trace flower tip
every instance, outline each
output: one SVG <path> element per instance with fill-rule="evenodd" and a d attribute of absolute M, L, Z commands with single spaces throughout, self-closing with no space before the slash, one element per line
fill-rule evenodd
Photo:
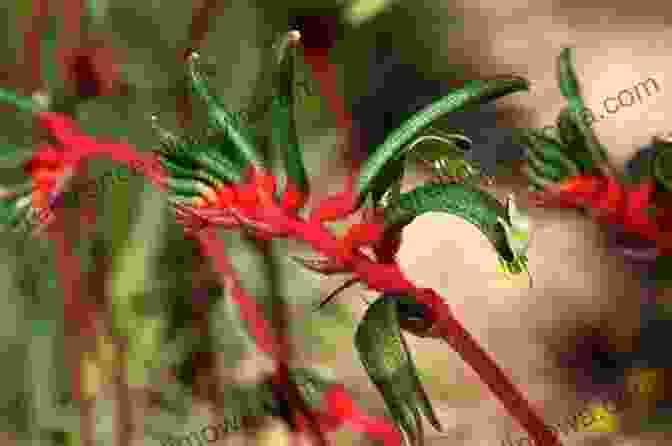
<path fill-rule="evenodd" d="M 37 90 L 39 91 L 34 92 L 31 98 L 32 98 L 33 103 L 37 106 L 40 111 L 44 111 L 48 110 L 51 104 L 51 98 L 49 94 L 45 91 Z"/>
<path fill-rule="evenodd" d="M 299 41 L 301 39 L 301 35 L 300 31 L 293 29 L 295 30 L 290 30 L 287 35 L 288 35 L 288 38 L 291 43 L 295 43 Z"/>
<path fill-rule="evenodd" d="M 188 58 L 189 58 L 190 61 L 195 61 L 200 59 L 200 53 L 194 51 L 190 53 Z"/>

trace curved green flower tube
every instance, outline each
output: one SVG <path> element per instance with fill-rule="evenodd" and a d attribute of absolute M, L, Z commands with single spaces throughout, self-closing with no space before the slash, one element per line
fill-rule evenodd
<path fill-rule="evenodd" d="M 413 139 L 417 133 L 441 116 L 460 109 L 468 105 L 486 102 L 514 92 L 529 89 L 529 83 L 526 79 L 515 76 L 484 81 L 480 80 L 468 82 L 464 87 L 452 92 L 424 108 L 412 116 L 386 138 L 383 142 L 366 161 L 361 170 L 356 186 L 357 202 L 362 203 L 389 162 L 397 159 L 405 149 L 405 145 Z"/>
<path fill-rule="evenodd" d="M 436 430 L 442 431 L 441 425 L 419 380 L 414 362 L 401 332 L 400 321 L 405 316 L 402 305 L 417 305 L 413 296 L 384 294 L 369 306 L 364 317 L 358 326 L 355 336 L 355 343 L 361 360 L 370 378 L 381 393 L 392 418 L 404 434 L 404 440 L 407 445 L 422 445 L 424 438 L 420 413 L 424 415 Z"/>
<path fill-rule="evenodd" d="M 243 163 L 246 168 L 249 165 L 256 167 L 263 166 L 263 160 L 261 155 L 255 146 L 252 133 L 242 126 L 232 113 L 229 113 L 215 96 L 211 94 L 204 76 L 197 69 L 197 61 L 200 56 L 196 53 L 192 53 L 189 58 L 189 76 L 192 89 L 207 106 L 210 123 L 215 127 L 225 132 L 227 136 L 233 144 L 231 148 L 236 150 L 232 155 L 236 156 Z"/>
<path fill-rule="evenodd" d="M 519 212 L 515 205 L 514 198 L 510 196 L 507 206 L 502 205 L 497 199 L 475 186 L 468 184 L 425 184 L 401 195 L 398 200 L 385 209 L 384 219 L 387 226 L 386 231 L 398 231 L 419 216 L 427 212 L 445 212 L 459 217 L 474 225 L 488 238 L 498 255 L 500 269 L 507 275 L 516 275 L 523 272 L 528 273 L 526 253 L 529 241 L 529 221 L 526 215 Z"/>
<path fill-rule="evenodd" d="M 273 145 L 283 153 L 287 181 L 286 190 L 291 185 L 306 196 L 309 192 L 309 186 L 308 175 L 303 160 L 302 152 L 298 140 L 294 116 L 294 70 L 295 50 L 290 39 L 295 35 L 291 32 L 286 34 L 277 46 L 280 52 L 277 56 L 279 60 L 274 81 L 274 96 L 270 105 L 272 128 L 271 137 Z"/>

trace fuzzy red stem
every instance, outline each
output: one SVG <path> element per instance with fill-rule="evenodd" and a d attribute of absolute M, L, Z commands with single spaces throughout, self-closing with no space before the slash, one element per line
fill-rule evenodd
<path fill-rule="evenodd" d="M 262 309 L 246 291 L 241 285 L 236 273 L 225 253 L 224 243 L 218 238 L 214 227 L 208 227 L 198 233 L 198 240 L 203 254 L 212 259 L 215 270 L 220 274 L 222 282 L 240 310 L 242 319 L 246 321 L 258 346 L 266 353 L 276 360 L 277 369 L 272 378 L 274 383 L 281 389 L 286 389 L 292 407 L 296 407 L 299 413 L 303 412 L 312 428 L 313 437 L 322 445 L 326 446 L 326 441 L 315 422 L 308 412 L 305 402 L 303 402 L 296 386 L 290 385 L 289 374 L 289 364 L 290 346 L 286 339 L 277 337 L 273 328 L 265 318 Z"/>
<path fill-rule="evenodd" d="M 208 30 L 209 20 L 214 17 L 218 9 L 224 3 L 219 0 L 202 0 L 200 7 L 195 8 L 189 28 L 188 35 L 188 45 L 182 55 L 182 61 L 186 60 L 192 52 L 197 50 L 202 44 L 207 34 Z"/>
<path fill-rule="evenodd" d="M 214 269 L 220 274 L 222 282 L 240 309 L 242 319 L 249 325 L 249 329 L 261 350 L 268 354 L 273 358 L 279 361 L 286 361 L 286 349 L 281 349 L 277 339 L 274 334 L 272 328 L 263 315 L 261 307 L 247 293 L 242 286 L 225 252 L 225 245 L 217 235 L 214 227 L 208 227 L 198 233 L 198 238 L 203 254 L 212 259 Z"/>
<path fill-rule="evenodd" d="M 324 48 L 318 48 L 304 47 L 304 60 L 310 65 L 313 76 L 317 81 L 319 86 L 321 95 L 327 99 L 327 103 L 331 112 L 336 116 L 336 125 L 347 133 L 350 131 L 352 124 L 352 118 L 346 106 L 342 97 L 338 92 L 338 80 L 336 71 L 334 65 L 329 62 L 329 50 Z"/>
<path fill-rule="evenodd" d="M 504 372 L 455 317 L 451 315 L 449 319 L 437 321 L 435 333 L 452 347 L 460 356 L 477 374 L 504 406 L 508 412 L 514 416 L 520 424 L 530 435 L 537 445 L 557 446 L 561 445 L 559 438 L 552 430 L 547 429 L 543 421 L 523 395 Z"/>
<path fill-rule="evenodd" d="M 81 37 L 82 29 L 82 19 L 85 13 L 85 0 L 63 0 L 63 29 L 68 31 L 61 34 L 63 39 L 67 38 L 71 39 L 72 45 L 67 45 L 67 47 L 74 48 Z"/>
<path fill-rule="evenodd" d="M 32 0 L 31 16 L 24 34 L 24 63 L 27 64 L 27 70 L 30 74 L 31 84 L 29 88 L 34 89 L 39 89 L 43 87 L 42 70 L 42 35 L 45 29 L 45 25 L 47 21 L 49 12 L 49 0 Z"/>
<path fill-rule="evenodd" d="M 96 324 L 93 308 L 83 302 L 81 279 L 82 275 L 79 258 L 74 254 L 72 245 L 65 233 L 61 218 L 57 218 L 48 231 L 55 248 L 56 258 L 56 266 L 61 287 L 64 292 L 64 318 L 66 330 L 66 338 L 71 336 L 71 340 L 84 339 L 95 339 L 96 331 Z M 75 353 L 70 356 L 77 361 L 72 370 L 72 382 L 73 398 L 78 401 L 82 401 L 81 372 L 80 358 Z"/>
<path fill-rule="evenodd" d="M 191 21 L 188 32 L 188 42 L 186 48 L 180 53 L 179 62 L 181 64 L 185 63 L 190 54 L 198 49 L 202 44 L 206 37 L 210 18 L 214 16 L 222 2 L 217 0 L 202 0 L 201 6 L 194 8 Z M 192 117 L 192 108 L 190 97 L 188 91 L 185 91 L 178 95 L 177 100 L 177 108 L 179 123 L 182 128 L 186 128 L 191 123 Z"/>

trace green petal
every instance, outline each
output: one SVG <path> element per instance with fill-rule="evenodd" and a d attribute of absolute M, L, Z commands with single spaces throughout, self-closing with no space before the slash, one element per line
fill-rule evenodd
<path fill-rule="evenodd" d="M 294 115 L 294 64 L 296 52 L 294 48 L 287 48 L 288 41 L 283 40 L 284 44 L 279 46 L 285 50 L 281 53 L 280 62 L 275 73 L 274 86 L 274 97 L 271 104 L 271 139 L 274 147 L 283 152 L 284 163 L 288 181 L 304 193 L 308 193 L 309 189 L 308 177 L 303 160 L 301 148 L 298 141 Z"/>
<path fill-rule="evenodd" d="M 398 201 L 393 205 L 385 209 L 385 224 L 391 228 L 400 228 L 410 223 L 417 217 L 427 212 L 444 212 L 461 218 L 477 227 L 483 235 L 487 237 L 497 252 L 499 256 L 511 261 L 515 259 L 507 242 L 505 231 L 498 222 L 498 216 L 507 222 L 508 216 L 506 208 L 493 196 L 470 184 L 433 184 L 429 183 L 418 187 L 401 195 Z"/>
<path fill-rule="evenodd" d="M 246 165 L 252 165 L 256 167 L 263 166 L 262 158 L 254 144 L 253 135 L 246 129 L 241 124 L 233 115 L 226 110 L 216 97 L 211 94 L 203 76 L 197 69 L 196 62 L 199 58 L 198 53 L 192 53 L 188 62 L 190 80 L 193 91 L 206 103 L 210 123 L 216 128 L 225 132 L 228 138 L 233 142 L 233 146 L 236 150 L 235 156 L 240 158 Z"/>

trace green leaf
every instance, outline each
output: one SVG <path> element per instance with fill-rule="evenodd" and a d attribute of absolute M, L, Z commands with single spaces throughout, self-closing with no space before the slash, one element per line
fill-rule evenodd
<path fill-rule="evenodd" d="M 444 97 L 429 105 L 413 115 L 387 137 L 384 141 L 365 162 L 360 173 L 356 187 L 358 200 L 361 203 L 373 186 L 377 177 L 387 168 L 389 162 L 396 159 L 402 154 L 406 144 L 419 132 L 441 116 L 460 109 L 471 104 L 484 103 L 514 92 L 529 89 L 529 82 L 522 77 L 510 77 L 483 81 L 472 81 L 463 87 L 450 93 Z"/>
<path fill-rule="evenodd" d="M 405 444 L 416 445 L 421 444 L 424 436 L 420 414 L 424 415 L 437 431 L 441 431 L 442 427 L 419 380 L 416 368 L 401 331 L 398 305 L 402 300 L 416 302 L 411 296 L 383 295 L 370 305 L 355 334 L 355 344 L 367 373 L 380 392 L 394 421 L 404 434 Z"/>
<path fill-rule="evenodd" d="M 461 218 L 477 227 L 488 239 L 497 252 L 499 261 L 504 273 L 510 275 L 516 275 L 523 272 L 527 273 L 527 258 L 522 255 L 517 255 L 509 242 L 506 231 L 499 221 L 504 221 L 508 225 L 512 224 L 506 207 L 499 202 L 495 197 L 470 184 L 454 184 L 425 184 L 401 195 L 398 201 L 385 209 L 385 222 L 389 230 L 399 229 L 409 224 L 417 217 L 427 212 L 445 212 Z"/>

